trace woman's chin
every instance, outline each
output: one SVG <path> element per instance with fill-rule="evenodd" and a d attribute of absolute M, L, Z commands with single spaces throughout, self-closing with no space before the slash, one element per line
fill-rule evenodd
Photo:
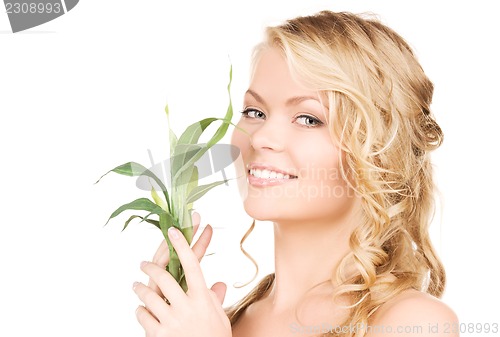
<path fill-rule="evenodd" d="M 252 200 L 246 199 L 243 203 L 245 211 L 249 216 L 256 220 L 261 221 L 272 221 L 271 219 L 276 218 L 277 214 L 277 210 L 269 205 L 270 204 L 264 205 L 266 204 L 259 200 Z"/>

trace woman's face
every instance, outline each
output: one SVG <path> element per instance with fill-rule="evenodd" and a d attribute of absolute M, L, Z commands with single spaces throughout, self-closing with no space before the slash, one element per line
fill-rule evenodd
<path fill-rule="evenodd" d="M 238 126 L 248 132 L 249 136 L 235 128 L 231 142 L 240 149 L 244 166 L 240 164 L 238 176 L 242 176 L 238 184 L 243 198 L 245 211 L 254 219 L 278 222 L 309 222 L 328 223 L 344 214 L 352 206 L 354 193 L 342 178 L 339 168 L 339 150 L 332 142 L 327 125 L 327 108 L 321 104 L 317 92 L 308 90 L 292 79 L 287 63 L 276 48 L 268 48 L 261 52 L 250 86 L 244 97 L 244 107 Z"/>

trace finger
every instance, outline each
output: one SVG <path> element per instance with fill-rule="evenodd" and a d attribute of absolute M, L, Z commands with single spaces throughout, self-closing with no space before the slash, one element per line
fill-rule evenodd
<path fill-rule="evenodd" d="M 139 282 L 135 282 L 133 286 L 134 291 L 138 297 L 145 305 L 149 311 L 158 321 L 163 322 L 168 317 L 170 308 L 163 298 L 158 295 L 155 291 L 143 284 Z"/>
<path fill-rule="evenodd" d="M 139 306 L 136 310 L 136 317 L 138 321 L 145 331 L 146 332 L 146 336 L 152 336 L 156 335 L 156 331 L 160 328 L 160 324 L 154 316 L 143 306 Z"/>
<path fill-rule="evenodd" d="M 160 289 L 156 283 L 150 278 L 148 282 L 148 287 L 150 288 L 160 296 L 164 296 L 163 295 Z"/>
<path fill-rule="evenodd" d="M 197 256 L 193 253 L 186 240 L 180 231 L 174 227 L 170 227 L 168 231 L 168 235 L 175 250 L 184 269 L 184 270 L 189 292 L 196 293 L 207 289 Z"/>
<path fill-rule="evenodd" d="M 164 269 L 153 263 L 145 261 L 141 263 L 141 270 L 147 274 L 158 287 L 165 298 L 172 304 L 179 303 L 185 298 L 185 294 L 181 287 L 178 284 L 171 274 Z"/>
<path fill-rule="evenodd" d="M 226 284 L 221 282 L 216 282 L 211 288 L 211 289 L 215 294 L 217 298 L 218 302 L 218 304 L 222 305 L 223 304 L 226 293 L 227 288 Z"/>
<path fill-rule="evenodd" d="M 192 215 L 192 219 L 193 233 L 193 237 L 195 236 L 199 227 L 201 220 L 200 214 L 196 212 L 193 212 Z"/>
<path fill-rule="evenodd" d="M 154 256 L 152 261 L 163 269 L 165 269 L 168 263 L 169 259 L 169 252 L 168 245 L 166 240 L 162 240 L 162 241 Z M 149 287 L 159 295 L 162 296 L 161 290 L 160 289 L 152 279 L 150 278 L 148 282 L 148 287 Z"/>
<path fill-rule="evenodd" d="M 168 262 L 169 254 L 169 252 L 167 240 L 163 239 L 153 257 L 152 262 L 153 262 L 161 266 L 164 265 L 165 267 Z"/>
<path fill-rule="evenodd" d="M 202 233 L 194 245 L 192 249 L 198 260 L 200 262 L 205 254 L 212 237 L 213 231 L 212 227 L 208 224 L 207 226 Z"/>

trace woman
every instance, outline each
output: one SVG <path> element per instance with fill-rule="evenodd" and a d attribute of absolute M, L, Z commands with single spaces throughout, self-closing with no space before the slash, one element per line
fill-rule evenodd
<path fill-rule="evenodd" d="M 150 285 L 134 284 L 134 290 L 146 305 L 137 309 L 137 318 L 149 336 L 229 336 L 240 337 L 341 335 L 346 336 L 458 336 L 452 328 L 457 319 L 453 311 L 437 299 L 444 292 L 445 272 L 429 240 L 428 227 L 433 209 L 433 184 L 429 153 L 441 144 L 443 135 L 430 113 L 433 86 L 403 39 L 381 23 L 350 14 L 324 11 L 316 15 L 292 19 L 280 26 L 267 28 L 265 41 L 256 48 L 251 83 L 245 95 L 244 108 L 238 126 L 248 132 L 234 131 L 231 142 L 240 148 L 245 167 L 245 183 L 241 184 L 246 212 L 255 219 L 273 221 L 275 237 L 275 273 L 269 275 L 244 299 L 224 312 L 222 305 L 226 287 L 220 282 L 207 290 L 198 261 L 203 256 L 213 231 L 209 225 L 191 250 L 174 229 L 169 234 L 186 270 L 189 290 L 187 295 L 164 270 L 169 251 L 163 243 L 151 263 L 143 263 L 142 270 L 150 276 Z M 193 214 L 193 223 L 200 224 L 199 214 Z"/>

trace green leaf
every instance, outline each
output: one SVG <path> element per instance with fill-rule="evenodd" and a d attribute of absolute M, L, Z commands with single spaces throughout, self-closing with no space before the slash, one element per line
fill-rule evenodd
<path fill-rule="evenodd" d="M 194 156 L 195 156 L 202 147 L 202 145 L 198 144 L 179 144 L 179 142 L 174 150 L 174 155 L 171 159 L 171 176 L 173 177 L 172 181 L 172 185 L 176 185 L 176 182 L 182 172 L 179 172 L 180 168 L 182 168 L 185 164 L 187 162 Z"/>
<path fill-rule="evenodd" d="M 214 121 L 220 118 L 210 117 L 199 121 L 192 124 L 186 128 L 186 129 L 179 138 L 178 144 L 195 144 L 198 142 L 199 138 L 205 129 Z"/>
<path fill-rule="evenodd" d="M 177 206 L 176 209 L 175 219 L 177 220 L 181 229 L 183 227 L 186 220 L 186 211 L 187 207 L 186 203 L 187 193 L 188 186 L 192 179 L 195 168 L 197 169 L 195 165 L 192 165 L 188 168 L 182 172 L 173 189 L 174 193 L 174 201 Z"/>
<path fill-rule="evenodd" d="M 171 127 L 169 110 L 168 105 L 168 103 L 165 107 L 165 112 L 166 112 L 169 130 L 169 136 L 170 152 L 171 156 L 173 154 L 175 147 L 176 146 L 178 141 L 177 137 Z"/>
<path fill-rule="evenodd" d="M 128 203 L 123 205 L 116 209 L 111 215 L 107 221 L 105 225 L 113 218 L 120 214 L 124 211 L 129 210 L 141 210 L 148 211 L 154 214 L 160 214 L 165 212 L 163 209 L 150 200 L 146 198 L 140 198 Z"/>
<path fill-rule="evenodd" d="M 171 128 L 169 131 L 169 137 L 170 149 L 170 153 L 173 153 L 174 149 L 178 142 L 177 136 L 175 134 Z"/>
<path fill-rule="evenodd" d="M 179 139 L 172 155 L 173 157 L 171 168 L 172 184 L 173 184 L 180 174 L 179 170 L 189 161 L 192 165 L 195 162 L 190 160 L 196 154 L 200 147 L 197 143 L 204 130 L 214 121 L 218 120 L 218 118 L 207 118 L 192 124 L 182 133 Z"/>
<path fill-rule="evenodd" d="M 229 75 L 229 82 L 227 88 L 229 99 L 229 103 L 226 114 L 224 118 L 224 122 L 218 129 L 212 138 L 208 143 L 208 147 L 210 147 L 216 143 L 221 139 L 222 139 L 226 132 L 232 119 L 233 115 L 233 110 L 231 96 L 230 91 L 232 80 L 232 66 L 231 64 Z"/>
<path fill-rule="evenodd" d="M 144 217 L 137 215 L 133 215 L 126 221 L 122 230 L 123 231 L 133 219 L 138 218 L 142 219 L 141 220 L 140 222 L 146 221 L 147 222 L 154 225 L 158 228 L 160 229 L 159 222 L 160 221 L 148 219 L 147 217 L 153 213 L 151 213 Z"/>
<path fill-rule="evenodd" d="M 151 192 L 152 197 L 155 203 L 159 206 L 165 211 L 168 212 L 168 204 L 159 196 L 154 188 L 155 187 L 152 187 Z"/>
<path fill-rule="evenodd" d="M 191 212 L 190 212 L 185 206 L 184 211 L 183 223 L 181 223 L 181 227 L 180 229 L 189 245 L 191 245 L 191 244 L 193 237 L 194 230 L 193 229 Z"/>
<path fill-rule="evenodd" d="M 199 180 L 198 174 L 198 170 L 197 166 L 194 166 L 193 171 L 191 176 L 190 181 L 187 186 L 186 193 L 188 196 L 190 195 L 192 190 L 198 186 L 198 178 Z M 186 202 L 186 207 L 188 211 L 192 209 L 194 203 Z"/>
<path fill-rule="evenodd" d="M 113 172 L 124 175 L 129 176 L 141 176 L 143 175 L 154 179 L 154 180 L 158 185 L 161 189 L 164 195 L 168 205 L 170 211 L 169 198 L 168 192 L 162 181 L 152 172 L 148 169 L 142 165 L 135 162 L 129 162 L 118 166 L 101 176 L 95 183 L 96 184 L 105 176 L 111 172 Z"/>
<path fill-rule="evenodd" d="M 194 188 L 189 194 L 187 198 L 186 203 L 192 203 L 200 198 L 213 188 L 219 185 L 226 183 L 229 179 L 224 180 L 204 185 L 201 185 Z"/>
<path fill-rule="evenodd" d="M 165 238 L 169 243 L 169 247 L 171 246 L 168 237 L 168 229 L 175 224 L 172 217 L 170 213 L 164 212 L 163 212 L 159 214 L 159 222 L 160 228 Z"/>
<path fill-rule="evenodd" d="M 187 185 L 191 183 L 193 177 L 193 173 L 196 167 L 197 166 L 193 165 L 188 168 L 188 169 L 183 171 L 180 176 L 177 182 L 176 186 L 178 190 L 179 191 L 186 192 L 188 187 Z M 184 197 L 182 201 L 186 200 L 185 199 Z"/>
<path fill-rule="evenodd" d="M 191 242 L 193 229 L 191 214 L 193 203 L 204 195 L 212 188 L 226 182 L 231 179 L 200 186 L 198 180 L 198 169 L 195 164 L 209 149 L 224 137 L 230 124 L 250 136 L 247 131 L 232 123 L 233 110 L 230 91 L 232 80 L 232 65 L 229 72 L 229 82 L 227 88 L 229 99 L 229 104 L 224 118 L 206 118 L 192 124 L 177 138 L 171 127 L 168 103 L 165 107 L 169 130 L 170 156 L 170 174 L 172 190 L 170 195 L 162 181 L 151 171 L 138 163 L 130 162 L 119 166 L 103 175 L 96 183 L 106 175 L 111 172 L 129 176 L 144 176 L 152 178 L 162 190 L 165 197 L 165 201 L 158 194 L 156 189 L 152 186 L 151 195 L 154 202 L 146 198 L 140 198 L 121 206 L 112 213 L 107 222 L 127 210 L 142 210 L 150 212 L 145 216 L 133 215 L 124 223 L 123 231 L 134 219 L 138 218 L 159 227 L 169 246 L 170 260 L 167 269 L 186 292 L 187 286 L 183 268 L 175 251 L 168 237 L 168 229 L 173 226 L 181 230 L 188 241 Z M 198 144 L 200 137 L 213 122 L 218 120 L 223 121 L 206 144 Z M 152 214 L 159 215 L 159 221 L 148 219 Z"/>
<path fill-rule="evenodd" d="M 225 117 L 223 119 L 217 118 L 208 118 L 199 122 L 199 125 L 193 124 L 183 133 L 179 139 L 179 143 L 193 144 L 198 141 L 199 138 L 203 131 L 215 120 L 220 120 L 223 122 L 209 141 L 189 159 L 186 161 L 185 156 L 181 161 L 182 165 L 180 168 L 176 167 L 172 173 L 173 181 L 175 181 L 183 170 L 187 169 L 189 166 L 194 165 L 195 162 L 203 156 L 203 154 L 224 137 L 230 124 L 232 124 L 231 120 L 233 116 L 233 109 L 230 91 L 232 80 L 232 67 L 231 65 L 229 75 L 229 82 L 227 87 L 229 98 L 229 103 Z"/>

